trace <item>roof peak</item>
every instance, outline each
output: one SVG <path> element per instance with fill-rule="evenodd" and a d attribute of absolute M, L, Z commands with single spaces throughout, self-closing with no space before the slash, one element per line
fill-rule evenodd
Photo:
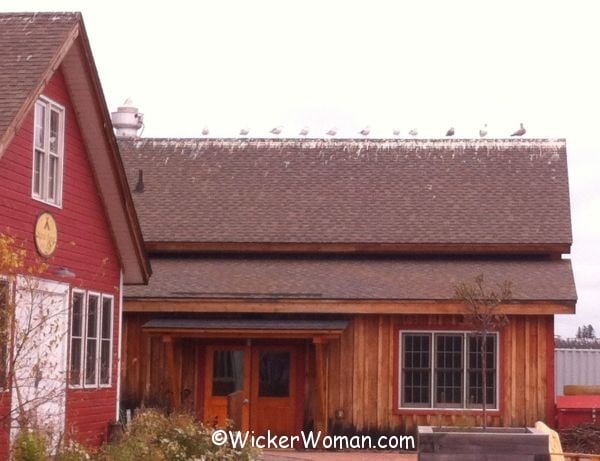
<path fill-rule="evenodd" d="M 75 22 L 82 18 L 82 13 L 75 11 L 64 11 L 60 12 L 0 12 L 0 21 L 5 22 L 13 20 L 26 20 L 29 22 L 35 22 L 38 18 L 46 21 L 49 19 L 53 21 L 62 21 Z"/>
<path fill-rule="evenodd" d="M 514 150 L 515 148 L 524 150 L 533 149 L 549 151 L 565 150 L 567 141 L 563 138 L 487 138 L 483 139 L 475 138 L 433 138 L 429 139 L 363 138 L 339 138 L 335 139 L 323 138 L 244 138 L 140 138 L 120 139 L 119 143 L 130 143 L 137 148 L 150 146 L 152 147 L 198 149 L 211 148 L 232 148 L 236 149 L 251 146 L 259 148 L 276 148 L 293 147 L 308 150 L 314 149 L 327 150 L 328 148 L 361 149 L 375 148 L 385 150 L 404 149 L 415 150 L 450 150 L 473 149 Z"/>

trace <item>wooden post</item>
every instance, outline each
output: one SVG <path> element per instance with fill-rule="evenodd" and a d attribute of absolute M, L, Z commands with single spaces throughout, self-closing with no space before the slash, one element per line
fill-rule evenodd
<path fill-rule="evenodd" d="M 328 428 L 328 423 L 326 409 L 326 395 L 327 389 L 325 363 L 325 339 L 320 337 L 314 337 L 313 342 L 315 346 L 315 363 L 316 393 L 315 398 L 314 425 L 315 431 L 321 431 L 323 435 L 327 434 Z"/>
<path fill-rule="evenodd" d="M 181 393 L 179 387 L 179 381 L 177 373 L 175 361 L 174 346 L 173 338 L 168 335 L 162 336 L 162 340 L 165 346 L 166 357 L 170 378 L 172 397 L 172 404 L 174 409 L 180 408 L 181 404 Z"/>

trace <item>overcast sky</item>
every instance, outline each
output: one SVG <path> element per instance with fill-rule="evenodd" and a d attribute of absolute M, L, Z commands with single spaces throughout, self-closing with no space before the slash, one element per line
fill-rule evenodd
<path fill-rule="evenodd" d="M 572 256 L 579 298 L 576 316 L 558 316 L 555 333 L 571 337 L 579 324 L 590 323 L 600 332 L 600 28 L 600 2 L 594 1 L 371 1 L 222 1 L 147 1 L 1 0 L 1 11 L 82 11 L 108 105 L 112 111 L 129 96 L 145 115 L 145 137 L 200 137 L 203 126 L 209 127 L 211 136 L 236 136 L 242 127 L 249 127 L 251 136 L 267 136 L 272 126 L 283 125 L 283 136 L 295 137 L 302 126 L 309 126 L 312 135 L 321 137 L 328 128 L 337 127 L 340 136 L 355 136 L 366 124 L 371 126 L 373 137 L 388 137 L 398 127 L 403 137 L 412 128 L 418 128 L 420 137 L 440 137 L 453 125 L 458 137 L 474 137 L 485 122 L 491 137 L 506 137 L 523 122 L 530 137 L 567 138 L 574 237 Z"/>

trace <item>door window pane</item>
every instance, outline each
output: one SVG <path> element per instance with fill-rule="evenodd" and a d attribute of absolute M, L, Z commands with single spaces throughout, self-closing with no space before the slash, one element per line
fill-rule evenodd
<path fill-rule="evenodd" d="M 290 352 L 266 352 L 260 352 L 259 359 L 259 397 L 285 397 L 289 396 L 290 362 Z"/>
<path fill-rule="evenodd" d="M 243 389 L 243 373 L 244 351 L 222 350 L 220 351 L 215 351 L 213 355 L 213 371 L 212 396 L 225 396 L 229 394 Z"/>

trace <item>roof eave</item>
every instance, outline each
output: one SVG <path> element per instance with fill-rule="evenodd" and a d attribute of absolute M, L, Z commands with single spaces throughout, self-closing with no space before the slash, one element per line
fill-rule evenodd
<path fill-rule="evenodd" d="M 145 250 L 141 230 L 127 181 L 117 142 L 114 134 L 110 117 L 83 22 L 80 17 L 78 40 L 70 48 L 63 61 L 63 72 L 80 126 L 87 127 L 82 132 L 97 183 L 99 188 L 116 245 L 120 254 L 123 271 L 123 280 L 125 284 L 147 284 L 151 273 L 151 266 Z M 105 155 L 98 155 L 101 151 Z"/>

